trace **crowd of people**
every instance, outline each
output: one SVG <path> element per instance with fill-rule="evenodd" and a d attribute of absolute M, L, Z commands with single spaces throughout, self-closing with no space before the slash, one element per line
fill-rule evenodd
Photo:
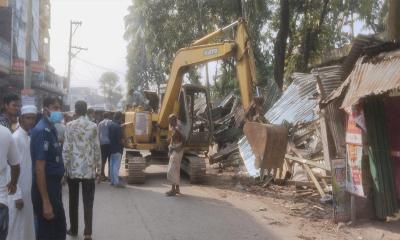
<path fill-rule="evenodd" d="M 61 111 L 62 101 L 55 97 L 46 97 L 43 102 L 43 111 L 39 112 L 35 106 L 29 105 L 21 106 L 21 101 L 19 95 L 9 94 L 3 98 L 3 107 L 0 119 L 0 240 L 61 240 L 66 239 L 66 235 L 78 236 L 78 228 L 79 190 L 82 185 L 82 194 L 84 214 L 84 240 L 92 240 L 92 230 L 93 208 L 96 182 L 108 181 L 105 171 L 105 165 L 109 163 L 109 176 L 111 180 L 111 185 L 117 187 L 125 187 L 119 176 L 123 147 L 122 130 L 121 126 L 123 115 L 120 111 L 114 114 L 108 112 L 104 113 L 104 119 L 98 125 L 95 121 L 93 112 L 88 109 L 87 103 L 83 101 L 76 101 L 74 117 Z M 65 181 L 68 185 L 69 197 L 69 220 L 70 226 L 68 231 L 62 198 L 62 186 Z"/>
<path fill-rule="evenodd" d="M 19 95 L 9 94 L 3 98 L 3 107 L 0 118 L 0 240 L 65 240 L 67 234 L 74 237 L 78 235 L 78 228 L 79 190 L 82 185 L 82 194 L 84 214 L 84 240 L 92 240 L 92 230 L 93 210 L 96 182 L 109 181 L 111 186 L 119 188 L 126 186 L 119 176 L 123 147 L 123 133 L 121 125 L 123 121 L 123 113 L 119 112 L 113 113 L 105 112 L 101 121 L 96 121 L 94 111 L 88 109 L 87 103 L 83 101 L 76 101 L 75 106 L 75 112 L 73 116 L 62 112 L 62 100 L 56 97 L 46 97 L 43 102 L 43 110 L 39 112 L 34 105 L 25 105 L 21 107 L 21 101 Z M 167 174 L 167 178 L 172 184 L 171 190 L 167 192 L 167 196 L 174 196 L 180 193 L 180 166 L 183 154 L 183 146 L 185 139 L 180 121 L 173 113 L 169 118 L 171 136 L 169 150 L 170 160 Z M 69 197 L 69 230 L 67 226 L 62 197 L 62 186 L 65 181 L 68 185 Z M 108 174 L 105 173 L 108 161 Z"/>

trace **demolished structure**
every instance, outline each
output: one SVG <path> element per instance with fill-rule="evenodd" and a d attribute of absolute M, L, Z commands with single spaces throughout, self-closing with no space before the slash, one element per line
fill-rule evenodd
<path fill-rule="evenodd" d="M 263 178 L 270 173 L 275 183 L 284 182 L 298 186 L 310 186 L 310 181 L 321 197 L 321 201 L 333 200 L 334 222 L 344 222 L 354 220 L 355 216 L 364 217 L 376 217 L 380 219 L 390 219 L 397 218 L 399 212 L 397 202 L 400 195 L 399 152 L 400 132 L 398 132 L 399 93 L 400 45 L 389 42 L 384 42 L 370 36 L 359 36 L 349 45 L 331 52 L 315 63 L 310 73 L 295 73 L 291 76 L 292 82 L 273 105 L 267 109 L 264 117 L 268 123 L 286 126 L 288 130 L 288 147 L 282 166 L 275 169 L 265 169 L 257 167 L 257 155 L 247 139 L 238 133 L 234 139 L 220 138 L 219 145 L 226 148 L 209 157 L 212 163 L 225 163 L 233 160 L 243 162 L 249 177 L 260 177 L 268 184 L 271 178 Z M 238 113 L 232 109 L 231 119 L 241 119 L 232 117 Z M 234 121 L 237 127 L 242 126 Z"/>

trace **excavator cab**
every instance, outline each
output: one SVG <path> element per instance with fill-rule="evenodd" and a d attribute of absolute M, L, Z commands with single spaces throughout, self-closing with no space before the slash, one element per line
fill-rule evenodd
<path fill-rule="evenodd" d="M 182 86 L 179 98 L 179 113 L 178 115 L 183 127 L 186 137 L 186 141 L 185 146 L 189 149 L 193 148 L 198 150 L 201 149 L 207 150 L 213 135 L 213 127 L 210 108 L 211 109 L 209 97 L 206 88 L 196 85 L 186 84 Z"/>

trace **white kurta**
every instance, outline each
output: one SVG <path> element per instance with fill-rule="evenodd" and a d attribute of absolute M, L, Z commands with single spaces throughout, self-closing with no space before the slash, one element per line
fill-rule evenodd
<path fill-rule="evenodd" d="M 20 166 L 21 170 L 17 187 L 17 191 L 14 195 L 10 195 L 8 200 L 9 214 L 9 227 L 7 240 L 35 240 L 34 221 L 34 216 L 31 196 L 32 174 L 32 164 L 30 150 L 30 139 L 26 131 L 20 126 L 13 135 L 16 145 L 21 157 L 21 161 Z M 24 207 L 20 210 L 15 208 L 15 200 L 22 199 L 24 203 Z"/>

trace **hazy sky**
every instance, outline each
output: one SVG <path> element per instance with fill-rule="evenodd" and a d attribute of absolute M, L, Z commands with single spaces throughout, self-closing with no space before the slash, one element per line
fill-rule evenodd
<path fill-rule="evenodd" d="M 67 76 L 69 29 L 70 20 L 82 21 L 83 24 L 79 27 L 74 36 L 73 45 L 87 47 L 89 51 L 81 51 L 72 63 L 72 69 L 71 86 L 85 86 L 98 88 L 98 80 L 103 72 L 111 70 L 118 74 L 120 78 L 120 83 L 124 90 L 126 86 L 125 81 L 125 74 L 127 70 L 126 61 L 126 48 L 127 42 L 123 39 L 124 29 L 124 23 L 123 19 L 127 12 L 127 8 L 131 4 L 131 0 L 51 0 L 51 28 L 50 32 L 51 40 L 51 64 L 59 75 Z M 210 79 L 212 79 L 215 72 L 216 64 L 210 64 Z M 356 23 L 356 34 L 366 31 L 361 29 L 362 24 Z M 201 75 L 205 79 L 204 69 L 201 69 Z"/>
<path fill-rule="evenodd" d="M 125 90 L 125 75 L 127 68 L 125 59 L 127 42 L 123 39 L 124 29 L 124 23 L 123 18 L 127 13 L 127 9 L 132 0 L 51 0 L 51 28 L 50 32 L 51 42 L 51 64 L 55 69 L 58 74 L 66 76 L 67 74 L 69 33 L 70 20 L 75 20 L 82 21 L 82 25 L 78 29 L 73 38 L 73 45 L 85 47 L 89 50 L 80 52 L 77 57 L 72 62 L 72 69 L 71 86 L 85 86 L 97 88 L 100 75 L 104 72 L 110 70 L 116 72 L 119 76 L 121 85 Z"/>

